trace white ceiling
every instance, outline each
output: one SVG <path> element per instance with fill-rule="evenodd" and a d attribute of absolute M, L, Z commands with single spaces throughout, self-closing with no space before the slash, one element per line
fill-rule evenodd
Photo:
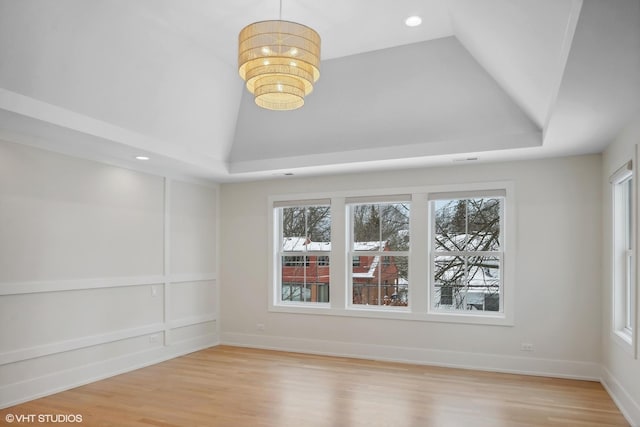
<path fill-rule="evenodd" d="M 279 0 L 0 0 L 0 138 L 128 167 L 156 172 L 197 176 L 222 181 L 265 178 L 292 172 L 298 175 L 436 165 L 473 156 L 481 162 L 599 152 L 640 109 L 640 1 L 634 0 L 327 0 L 282 0 L 282 18 L 314 27 L 322 37 L 321 79 L 301 110 L 277 113 L 256 108 L 237 73 L 236 50 L 238 31 L 253 21 L 279 18 Z M 404 18 L 421 14 L 424 23 L 415 29 L 404 26 Z M 148 154 L 152 159 L 144 164 L 133 159 L 138 154 Z"/>

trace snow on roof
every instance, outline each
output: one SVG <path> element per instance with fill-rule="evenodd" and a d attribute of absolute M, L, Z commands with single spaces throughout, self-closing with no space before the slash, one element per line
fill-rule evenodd
<path fill-rule="evenodd" d="M 282 250 L 294 252 L 301 251 L 331 251 L 331 242 L 314 242 L 304 237 L 284 237 Z M 353 251 L 384 251 L 386 245 L 386 241 L 381 243 L 377 241 L 371 242 L 354 242 Z"/>
<path fill-rule="evenodd" d="M 283 240 L 283 251 L 330 251 L 331 249 L 331 242 L 313 242 L 303 237 L 285 237 Z"/>
<path fill-rule="evenodd" d="M 288 252 L 301 252 L 324 251 L 331 251 L 331 242 L 315 242 L 303 237 L 285 237 L 283 240 L 283 251 Z M 354 242 L 353 247 L 353 251 L 384 251 L 387 242 L 372 241 L 374 242 Z M 370 278 L 374 277 L 374 273 L 380 262 L 380 256 L 374 256 L 367 272 L 353 272 L 353 278 Z"/>
<path fill-rule="evenodd" d="M 377 241 L 374 241 L 370 242 L 354 242 L 353 250 L 356 251 L 384 251 L 385 246 L 387 242 L 381 242 L 383 243 Z"/>
<path fill-rule="evenodd" d="M 366 272 L 354 272 L 352 273 L 352 277 L 357 278 L 373 278 L 376 269 L 379 264 L 380 258 L 380 256 L 375 256 L 372 262 L 369 267 L 369 270 Z"/>

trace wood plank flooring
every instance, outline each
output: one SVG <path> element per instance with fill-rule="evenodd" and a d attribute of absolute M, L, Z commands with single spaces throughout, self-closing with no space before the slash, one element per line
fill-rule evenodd
<path fill-rule="evenodd" d="M 82 422 L 67 425 L 98 426 L 153 426 L 276 427 L 425 426 L 492 426 L 628 426 L 625 420 L 600 383 L 474 371 L 230 347 L 219 346 L 0 411 L 0 424 L 7 415 L 82 414 Z M 13 425 L 46 425 L 42 423 L 14 423 Z"/>

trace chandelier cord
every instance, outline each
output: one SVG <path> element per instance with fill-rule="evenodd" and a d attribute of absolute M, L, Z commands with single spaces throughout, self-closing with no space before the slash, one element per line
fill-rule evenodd
<path fill-rule="evenodd" d="M 279 20 L 282 20 L 282 0 L 280 0 L 279 5 Z"/>

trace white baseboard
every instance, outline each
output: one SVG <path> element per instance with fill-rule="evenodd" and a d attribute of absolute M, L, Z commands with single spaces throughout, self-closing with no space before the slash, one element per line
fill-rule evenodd
<path fill-rule="evenodd" d="M 631 426 L 640 426 L 640 402 L 636 401 L 633 397 L 612 374 L 609 370 L 602 366 L 601 383 L 609 394 Z"/>
<path fill-rule="evenodd" d="M 8 407 L 161 362 L 183 355 L 220 344 L 305 353 L 359 358 L 499 372 L 587 380 L 600 381 L 631 425 L 640 425 L 640 406 L 608 371 L 596 363 L 487 354 L 354 343 L 250 334 L 224 333 L 220 341 L 213 335 L 198 337 L 168 346 L 155 348 L 114 358 L 35 378 L 23 382 L 0 387 L 0 409 Z"/>
<path fill-rule="evenodd" d="M 222 333 L 221 344 L 315 354 L 389 361 L 499 372 L 584 380 L 599 381 L 601 369 L 598 363 L 527 357 L 508 356 L 496 354 L 475 353 L 393 346 L 306 339 L 264 335 L 235 333 Z"/>
<path fill-rule="evenodd" d="M 220 344 L 216 335 L 207 335 L 183 341 L 167 346 L 157 347 L 139 352 L 126 354 L 118 357 L 78 366 L 72 369 L 56 372 L 21 382 L 0 387 L 0 409 L 5 408 L 110 377 L 162 362 L 183 355 L 214 346 Z"/>

